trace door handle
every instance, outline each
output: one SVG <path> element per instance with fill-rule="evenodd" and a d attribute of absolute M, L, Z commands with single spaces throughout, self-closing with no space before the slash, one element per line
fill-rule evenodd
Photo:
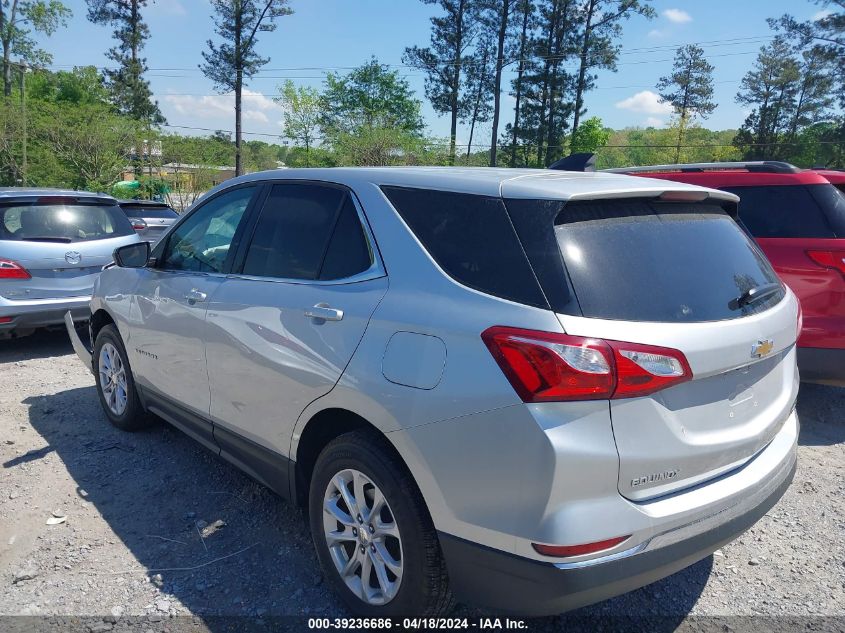
<path fill-rule="evenodd" d="M 343 310 L 331 308 L 327 304 L 321 303 L 309 308 L 307 308 L 304 313 L 306 317 L 322 321 L 341 321 L 344 315 Z"/>
<path fill-rule="evenodd" d="M 185 298 L 190 305 L 193 305 L 197 303 L 205 302 L 207 298 L 207 294 L 197 289 L 193 289 L 185 295 Z"/>

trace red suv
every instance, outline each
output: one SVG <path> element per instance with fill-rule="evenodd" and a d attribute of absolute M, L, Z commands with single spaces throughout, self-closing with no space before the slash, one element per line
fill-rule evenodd
<path fill-rule="evenodd" d="M 841 191 L 845 192 L 845 170 L 823 169 L 814 169 L 814 171 L 824 177 Z"/>
<path fill-rule="evenodd" d="M 798 343 L 798 359 L 802 380 L 845 386 L 845 194 L 839 189 L 845 189 L 845 172 L 801 170 L 787 163 L 772 161 L 737 163 L 710 163 L 640 167 L 609 170 L 614 172 L 682 182 L 730 191 L 740 197 L 739 218 L 754 237 L 784 282 L 788 284 L 800 299 L 803 312 L 803 327 Z"/>

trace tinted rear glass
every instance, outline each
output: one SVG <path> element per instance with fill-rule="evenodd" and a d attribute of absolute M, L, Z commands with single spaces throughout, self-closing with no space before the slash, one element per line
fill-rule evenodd
<path fill-rule="evenodd" d="M 826 238 L 845 237 L 845 211 L 837 199 L 839 195 L 835 188 L 828 184 L 808 185 L 757 186 L 724 188 L 740 197 L 739 214 L 741 220 L 756 238 Z"/>
<path fill-rule="evenodd" d="M 432 190 L 383 186 L 382 190 L 431 256 L 448 275 L 460 283 L 489 294 L 529 305 L 548 308 L 548 304 L 534 275 L 501 199 L 497 198 Z"/>
<path fill-rule="evenodd" d="M 745 308 L 732 309 L 729 304 L 751 288 L 779 281 L 769 263 L 755 245 L 721 207 L 713 204 L 669 203 L 641 200 L 614 200 L 569 203 L 562 208 L 554 229 L 582 314 L 589 317 L 631 321 L 698 322 L 731 319 L 767 309 L 784 298 L 784 290 Z"/>
<path fill-rule="evenodd" d="M 158 206 L 151 206 L 129 205 L 121 207 L 128 217 L 137 218 L 172 219 L 178 218 L 178 214 L 170 208 Z"/>
<path fill-rule="evenodd" d="M 135 234 L 127 218 L 117 205 L 99 204 L 49 204 L 34 202 L 23 204 L 11 204 L 0 208 L 0 239 L 21 241 L 74 242 L 104 239 Z"/>
<path fill-rule="evenodd" d="M 326 250 L 347 195 L 345 191 L 339 188 L 307 184 L 283 184 L 274 186 L 262 209 L 243 267 L 243 274 L 288 279 L 308 279 L 313 280 L 318 278 Z"/>

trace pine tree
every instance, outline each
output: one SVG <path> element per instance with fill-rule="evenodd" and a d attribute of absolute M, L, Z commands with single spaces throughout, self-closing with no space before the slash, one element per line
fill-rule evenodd
<path fill-rule="evenodd" d="M 88 0 L 88 19 L 95 24 L 114 26 L 113 37 L 118 43 L 106 53 L 107 58 L 116 63 L 118 68 L 105 70 L 106 82 L 113 102 L 119 113 L 127 115 L 136 120 L 153 125 L 157 125 L 165 122 L 157 103 L 152 100 L 152 93 L 148 81 L 142 78 L 147 69 L 146 60 L 139 55 L 150 35 L 149 28 L 142 18 L 141 10 L 146 8 L 148 0 Z"/>
<path fill-rule="evenodd" d="M 466 80 L 464 69 L 472 62 L 470 51 L 479 24 L 478 17 L 479 5 L 478 0 L 421 0 L 426 4 L 440 6 L 445 14 L 431 18 L 432 28 L 429 47 L 421 48 L 416 46 L 406 48 L 403 57 L 403 62 L 422 70 L 426 73 L 425 92 L 436 112 L 450 114 L 450 138 L 449 163 L 454 164 L 458 121 L 465 116 L 468 105 L 464 92 Z"/>
<path fill-rule="evenodd" d="M 521 118 L 521 110 L 523 94 L 523 82 L 525 71 L 528 65 L 527 57 L 529 49 L 529 41 L 530 31 L 533 27 L 535 16 L 535 8 L 532 0 L 518 0 L 519 26 L 519 37 L 516 52 L 516 60 L 517 66 L 516 75 L 512 83 L 513 90 L 512 94 L 515 98 L 514 117 L 513 123 L 506 131 L 506 136 L 510 141 L 511 148 L 509 165 L 515 168 L 517 161 L 517 153 L 518 141 L 522 137 Z"/>
<path fill-rule="evenodd" d="M 717 104 L 713 100 L 713 79 L 712 75 L 714 68 L 705 58 L 703 49 L 696 45 L 690 44 L 677 49 L 672 72 L 658 81 L 657 88 L 660 94 L 661 102 L 671 104 L 679 118 L 677 142 L 674 161 L 679 162 L 686 129 L 694 117 L 707 118 L 715 109 Z"/>
<path fill-rule="evenodd" d="M 471 153 L 473 140 L 477 124 L 489 121 L 494 108 L 489 99 L 490 95 L 494 88 L 496 61 L 493 57 L 494 53 L 493 44 L 490 40 L 482 39 L 476 48 L 471 64 L 467 67 L 466 90 L 466 96 L 467 106 L 465 110 L 463 123 L 469 122 L 470 128 L 466 156 L 468 162 Z"/>
<path fill-rule="evenodd" d="M 795 110 L 795 101 L 801 68 L 787 39 L 779 35 L 768 45 L 761 48 L 753 68 L 743 78 L 735 102 L 753 109 L 736 135 L 735 144 L 743 149 L 746 159 L 779 158 L 783 149 L 777 145 L 789 129 L 792 116 Z"/>
<path fill-rule="evenodd" d="M 595 76 L 590 70 L 601 68 L 615 70 L 619 49 L 614 43 L 621 35 L 621 21 L 638 14 L 651 20 L 655 15 L 654 9 L 647 4 L 648 0 L 587 0 L 582 12 L 583 28 L 580 37 L 578 54 L 579 62 L 577 77 L 575 81 L 574 115 L 572 129 L 573 140 L 580 124 L 581 117 L 586 111 L 584 107 L 584 94 L 595 86 Z"/>
<path fill-rule="evenodd" d="M 256 50 L 258 32 L 273 32 L 276 28 L 275 20 L 294 12 L 288 6 L 288 0 L 212 0 L 215 17 L 215 31 L 222 41 L 217 45 L 211 40 L 207 41 L 208 50 L 202 53 L 205 63 L 200 66 L 205 76 L 211 79 L 219 92 L 234 92 L 235 102 L 235 175 L 243 174 L 242 145 L 242 93 L 245 81 L 253 77 L 270 59 L 259 56 Z"/>

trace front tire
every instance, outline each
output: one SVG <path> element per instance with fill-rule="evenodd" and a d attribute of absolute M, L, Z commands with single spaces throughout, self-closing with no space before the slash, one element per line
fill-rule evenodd
<path fill-rule="evenodd" d="M 103 410 L 111 423 L 116 427 L 125 431 L 136 431 L 149 427 L 153 420 L 144 410 L 139 400 L 131 369 L 123 343 L 117 328 L 113 325 L 106 325 L 98 333 L 94 347 L 94 366 L 96 387 Z"/>
<path fill-rule="evenodd" d="M 400 461 L 386 445 L 385 440 L 373 432 L 357 431 L 342 435 L 328 444 L 318 457 L 312 478 L 309 495 L 310 528 L 324 576 L 352 614 L 363 617 L 397 617 L 409 615 L 441 615 L 451 610 L 453 603 L 445 567 L 435 529 L 418 489 Z"/>

